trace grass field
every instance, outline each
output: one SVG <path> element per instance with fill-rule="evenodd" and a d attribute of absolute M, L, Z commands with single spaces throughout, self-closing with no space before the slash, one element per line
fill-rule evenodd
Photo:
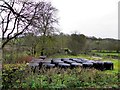
<path fill-rule="evenodd" d="M 108 51 L 103 51 L 99 52 L 101 51 L 92 50 L 91 52 L 96 54 L 97 55 L 102 56 L 100 57 L 112 56 L 116 56 L 120 57 L 120 54 L 115 51 L 110 51 L 112 52 Z"/>

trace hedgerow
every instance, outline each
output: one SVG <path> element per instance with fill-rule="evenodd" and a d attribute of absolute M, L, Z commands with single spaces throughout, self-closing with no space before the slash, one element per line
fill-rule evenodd
<path fill-rule="evenodd" d="M 31 88 L 35 89 L 42 88 L 76 88 L 118 88 L 119 84 L 118 77 L 118 73 L 113 73 L 115 74 L 109 73 L 109 74 L 104 72 L 93 69 L 85 69 L 79 68 L 69 69 L 53 68 L 49 69 L 43 68 L 39 70 L 36 70 L 36 73 L 33 73 L 29 67 L 27 65 L 23 64 L 5 64 L 7 65 L 3 65 L 3 72 L 2 76 L 3 82 L 3 88 Z"/>

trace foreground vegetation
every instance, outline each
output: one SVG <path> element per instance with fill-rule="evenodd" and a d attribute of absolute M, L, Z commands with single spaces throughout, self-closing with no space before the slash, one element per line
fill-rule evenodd
<path fill-rule="evenodd" d="M 68 69 L 70 68 L 66 69 L 54 68 L 49 69 L 43 68 L 39 70 L 38 68 L 36 71 L 36 73 L 33 73 L 31 69 L 25 64 L 4 64 L 3 67 L 3 88 L 37 88 L 35 89 L 42 88 L 52 88 L 50 89 L 59 88 L 118 88 L 120 80 L 119 80 L 118 76 L 120 76 L 120 74 L 118 71 L 118 62 L 120 62 L 116 59 L 108 58 L 102 58 L 102 59 L 98 57 L 92 57 L 85 55 L 74 56 L 66 55 L 56 55 L 51 57 L 57 58 L 61 57 L 62 58 L 80 58 L 78 57 L 90 59 L 96 59 L 94 60 L 100 59 L 104 61 L 109 60 L 113 62 L 114 64 L 114 70 L 109 70 L 101 71 L 93 69 L 85 69 L 78 67 L 80 68 Z"/>
<path fill-rule="evenodd" d="M 24 68 L 26 67 L 20 67 L 22 68 L 16 67 L 20 69 L 16 70 L 15 71 L 15 67 L 13 68 L 11 68 L 9 67 L 13 67 L 10 65 L 6 65 L 4 66 L 3 77 L 3 88 L 118 88 L 118 73 L 104 73 L 104 72 L 93 69 L 87 69 L 77 68 L 70 70 L 72 69 L 62 69 L 58 68 L 46 69 L 45 68 L 41 69 L 38 73 L 38 71 L 35 73 L 30 72 L 30 70 Z M 8 68 L 10 68 L 10 69 L 8 71 Z"/>

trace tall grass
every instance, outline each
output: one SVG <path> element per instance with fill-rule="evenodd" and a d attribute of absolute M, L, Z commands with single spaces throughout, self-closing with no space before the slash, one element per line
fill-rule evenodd
<path fill-rule="evenodd" d="M 68 69 L 56 68 L 49 68 L 51 69 L 41 68 L 40 70 L 38 69 L 37 68 L 36 73 L 33 73 L 30 67 L 24 65 L 23 64 L 24 68 L 16 65 L 17 66 L 11 67 L 13 66 L 4 66 L 3 81 L 4 81 L 3 85 L 4 87 L 2 88 L 32 88 L 36 89 L 43 88 L 77 88 L 111 88 L 118 88 L 118 78 L 117 73 L 104 73 L 104 72 L 93 69 L 84 69 L 79 67 L 77 68 L 72 69 L 66 68 Z M 15 67 L 19 68 L 20 69 L 19 71 L 17 68 L 15 72 Z M 12 76 L 11 77 L 11 78 L 8 77 Z M 11 84 L 9 82 L 10 80 Z"/>

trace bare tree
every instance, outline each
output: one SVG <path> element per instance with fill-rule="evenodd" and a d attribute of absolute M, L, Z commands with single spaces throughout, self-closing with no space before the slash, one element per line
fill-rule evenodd
<path fill-rule="evenodd" d="M 37 8 L 38 5 L 34 3 L 27 0 L 7 0 L 9 1 L 5 0 L 0 0 L 0 28 L 2 31 L 2 38 L 3 44 L 2 42 L 2 47 L 3 49 L 5 45 L 11 40 L 17 37 L 27 30 L 28 30 L 29 26 L 32 24 L 32 20 L 34 19 Z"/>
<path fill-rule="evenodd" d="M 43 1 L 38 3 L 38 7 L 36 11 L 35 17 L 33 23 L 34 29 L 36 26 L 36 34 L 39 34 L 47 36 L 48 35 L 52 34 L 54 31 L 55 33 L 55 29 L 56 30 L 54 26 L 57 22 L 58 24 L 58 20 L 56 16 L 57 10 L 55 7 L 54 8 L 50 2 L 45 2 Z"/>
<path fill-rule="evenodd" d="M 45 2 L 43 1 L 38 3 L 38 7 L 36 11 L 37 11 L 35 15 L 35 17 L 33 23 L 34 31 L 36 27 L 36 34 L 37 34 L 41 35 L 42 39 L 42 43 L 41 41 L 42 46 L 41 55 L 43 55 L 43 52 L 45 48 L 45 46 L 47 42 L 46 38 L 48 37 L 46 36 L 49 36 L 53 34 L 54 32 L 59 31 L 54 27 L 58 22 L 58 20 L 56 16 L 57 10 L 55 7 L 54 8 L 50 2 Z"/>

